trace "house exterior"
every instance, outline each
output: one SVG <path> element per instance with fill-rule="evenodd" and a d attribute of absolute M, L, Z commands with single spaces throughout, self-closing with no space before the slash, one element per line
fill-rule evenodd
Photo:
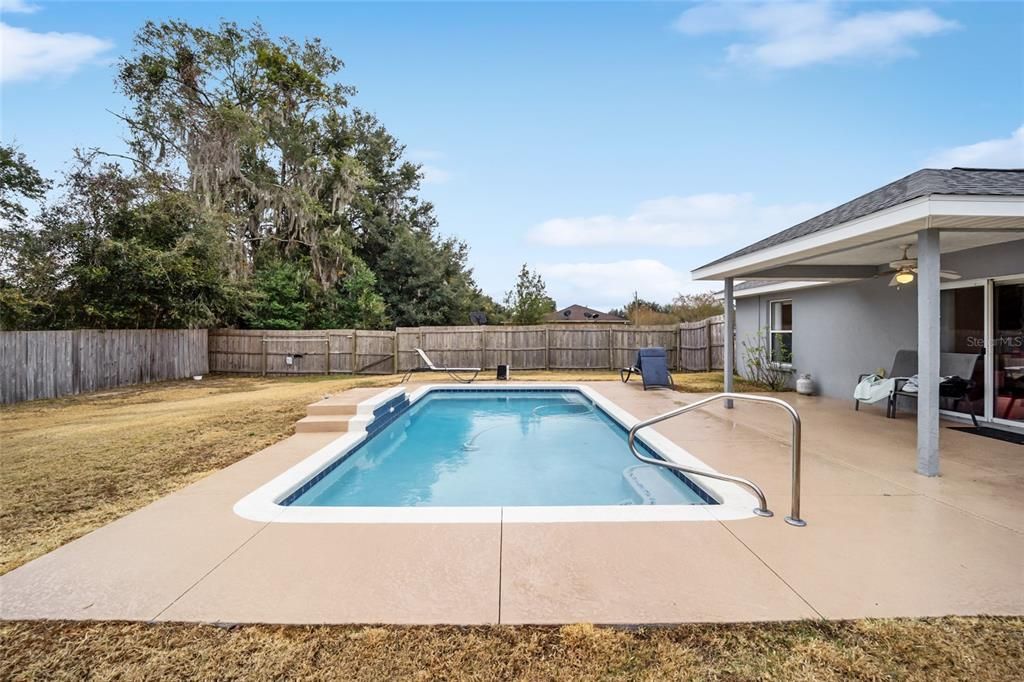
<path fill-rule="evenodd" d="M 968 407 L 939 400 L 941 353 L 977 353 L 973 379 L 978 386 L 968 395 L 980 421 L 999 428 L 1024 429 L 1024 169 L 923 169 L 692 271 L 694 279 L 725 281 L 726 327 L 735 331 L 738 349 L 727 354 L 725 366 L 744 371 L 743 340 L 758 337 L 766 341 L 773 358 L 796 375 L 810 373 L 821 395 L 850 399 L 860 374 L 890 367 L 898 349 L 918 351 L 918 472 L 927 475 L 939 474 L 939 416 L 959 418 Z"/>
<path fill-rule="evenodd" d="M 588 323 L 611 324 L 625 324 L 629 321 L 621 317 L 584 306 L 574 304 L 546 315 L 544 319 L 545 323 Z"/>

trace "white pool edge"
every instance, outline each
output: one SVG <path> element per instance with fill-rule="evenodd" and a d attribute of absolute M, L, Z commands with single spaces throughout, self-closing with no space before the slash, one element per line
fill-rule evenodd
<path fill-rule="evenodd" d="M 238 516 L 252 521 L 282 523 L 502 523 L 702 521 L 750 519 L 757 502 L 755 497 L 738 485 L 709 478 L 692 475 L 687 476 L 718 501 L 718 505 L 658 505 L 431 507 L 320 507 L 284 506 L 279 503 L 317 473 L 367 438 L 366 426 L 373 420 L 373 411 L 388 401 L 407 392 L 404 385 L 385 390 L 358 404 L 356 414 L 349 422 L 350 430 L 244 497 L 232 508 Z M 536 384 L 519 382 L 499 385 L 466 385 L 432 384 L 421 386 L 408 393 L 410 406 L 430 391 L 436 389 L 467 391 L 510 389 L 576 390 L 580 392 L 622 426 L 629 429 L 638 419 L 592 388 L 583 384 L 553 383 Z M 715 472 L 712 468 L 652 428 L 644 432 L 641 440 L 666 460 L 685 466 Z"/>

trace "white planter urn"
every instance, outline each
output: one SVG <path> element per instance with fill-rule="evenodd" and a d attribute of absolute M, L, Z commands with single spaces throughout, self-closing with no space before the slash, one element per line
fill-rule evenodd
<path fill-rule="evenodd" d="M 796 382 L 796 392 L 802 395 L 813 395 L 815 389 L 813 380 L 810 374 L 801 374 Z"/>

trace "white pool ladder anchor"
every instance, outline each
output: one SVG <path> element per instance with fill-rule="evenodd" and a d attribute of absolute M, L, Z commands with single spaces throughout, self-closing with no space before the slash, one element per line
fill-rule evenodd
<path fill-rule="evenodd" d="M 806 526 L 806 521 L 800 518 L 801 437 L 801 419 L 796 409 L 786 402 L 777 398 L 758 395 L 726 392 L 713 395 L 649 419 L 637 423 L 629 430 L 628 444 L 633 456 L 645 463 L 685 473 L 717 479 L 742 485 L 752 491 L 758 498 L 759 506 L 753 510 L 754 514 L 764 517 L 773 517 L 773 512 L 768 509 L 765 495 L 757 484 L 745 478 L 699 469 L 695 469 L 664 460 L 647 457 L 640 452 L 636 444 L 636 433 L 642 429 L 702 407 L 719 400 L 736 400 L 774 404 L 782 408 L 790 415 L 792 422 L 791 448 L 792 454 L 791 513 L 784 520 L 791 525 L 799 527 Z"/>

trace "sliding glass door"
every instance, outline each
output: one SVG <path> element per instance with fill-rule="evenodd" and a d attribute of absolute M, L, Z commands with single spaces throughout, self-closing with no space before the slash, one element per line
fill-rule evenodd
<path fill-rule="evenodd" d="M 994 392 L 993 419 L 1017 425 L 1024 425 L 1024 279 L 1016 280 L 997 280 L 992 283 L 992 364 Z"/>
<path fill-rule="evenodd" d="M 946 353 L 984 354 L 986 350 L 986 284 L 949 287 L 940 292 L 940 351 Z M 986 414 L 986 363 L 983 359 L 977 363 L 972 377 L 962 377 L 975 381 L 975 388 L 968 394 L 969 406 L 965 400 L 955 404 L 953 400 L 943 400 L 942 409 L 969 415 L 971 407 L 978 417 Z"/>
<path fill-rule="evenodd" d="M 940 300 L 941 311 L 940 348 L 942 352 L 982 354 L 982 362 L 977 363 L 973 377 L 976 387 L 969 395 L 977 416 L 1001 425 L 1024 426 L 1024 275 L 989 279 L 947 283 L 943 285 Z M 942 406 L 946 412 L 968 413 L 966 402 L 956 406 L 947 403 Z"/>

